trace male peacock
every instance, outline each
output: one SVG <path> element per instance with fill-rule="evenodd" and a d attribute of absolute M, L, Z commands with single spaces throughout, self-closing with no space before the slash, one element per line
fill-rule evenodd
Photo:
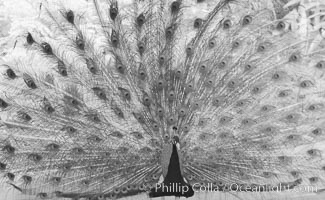
<path fill-rule="evenodd" d="M 13 49 L 2 58 L 1 69 L 0 118 L 0 164 L 1 182 L 28 196 L 38 199 L 59 199 L 63 198 L 96 200 L 120 198 L 147 192 L 149 197 L 170 196 L 192 197 L 195 190 L 203 186 L 223 192 L 234 189 L 233 184 L 249 191 L 258 186 L 265 188 L 258 193 L 264 193 L 268 188 L 277 187 L 284 191 L 303 185 L 313 185 L 320 191 L 325 188 L 325 163 L 321 144 L 325 141 L 325 52 L 320 23 L 325 17 L 318 11 L 309 12 L 307 26 L 315 28 L 305 33 L 296 32 L 297 25 L 285 14 L 301 5 L 292 3 L 285 8 L 287 1 L 251 0 L 162 0 L 135 0 L 128 2 L 113 0 L 72 1 L 66 0 L 59 2 L 41 2 L 39 17 L 22 27 Z M 169 191 L 162 189 L 161 184 L 171 185 L 175 183 L 189 189 L 185 191 Z M 208 5 L 208 12 L 191 18 L 193 9 L 201 9 L 203 5 Z"/>

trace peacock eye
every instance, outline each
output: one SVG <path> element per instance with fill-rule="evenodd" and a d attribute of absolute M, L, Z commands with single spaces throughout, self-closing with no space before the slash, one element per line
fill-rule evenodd
<path fill-rule="evenodd" d="M 0 171 L 6 170 L 7 166 L 7 164 L 0 162 Z"/>
<path fill-rule="evenodd" d="M 12 69 L 11 69 L 10 68 L 6 70 L 6 72 L 7 76 L 11 79 L 15 79 L 17 77 L 15 73 Z"/>
<path fill-rule="evenodd" d="M 211 40 L 210 38 L 208 45 L 210 49 L 214 47 L 215 47 L 216 42 L 214 38 L 212 38 Z"/>
<path fill-rule="evenodd" d="M 180 5 L 181 5 L 180 1 L 175 0 L 177 1 L 172 2 L 171 7 L 171 12 L 173 13 L 177 13 L 180 9 Z"/>
<path fill-rule="evenodd" d="M 66 14 L 66 18 L 69 23 L 74 24 L 74 14 L 72 10 L 69 10 Z"/>
<path fill-rule="evenodd" d="M 249 15 L 245 16 L 243 19 L 243 23 L 242 21 L 243 25 L 247 25 L 251 23 L 252 21 L 252 17 Z"/>
<path fill-rule="evenodd" d="M 281 30 L 285 29 L 286 26 L 284 22 L 282 21 L 281 21 L 277 23 L 276 28 L 277 30 Z"/>
<path fill-rule="evenodd" d="M 325 66 L 325 61 L 319 61 L 316 65 L 317 68 L 319 69 L 323 69 Z"/>
<path fill-rule="evenodd" d="M 111 19 L 114 20 L 115 20 L 116 16 L 117 18 L 118 13 L 118 9 L 117 2 L 116 3 L 112 3 L 110 6 L 109 12 L 110 16 Z"/>
<path fill-rule="evenodd" d="M 200 18 L 196 18 L 198 19 L 195 19 L 194 24 L 194 28 L 200 28 L 203 22 L 204 21 Z"/>
<path fill-rule="evenodd" d="M 0 107 L 3 108 L 7 108 L 8 107 L 8 103 L 2 99 L 0 97 Z"/>
<path fill-rule="evenodd" d="M 29 115 L 26 113 L 22 113 L 20 114 L 22 119 L 25 121 L 30 121 L 31 119 L 30 115 Z"/>
<path fill-rule="evenodd" d="M 53 54 L 52 47 L 47 43 L 45 42 L 41 44 L 41 46 L 43 50 L 43 52 L 49 55 Z"/>
<path fill-rule="evenodd" d="M 252 69 L 252 67 L 249 63 L 248 65 L 245 65 L 245 71 L 248 71 Z"/>
<path fill-rule="evenodd" d="M 301 88 L 307 88 L 312 86 L 312 82 L 308 80 L 305 80 L 301 82 L 300 85 Z"/>
<path fill-rule="evenodd" d="M 231 26 L 231 21 L 228 19 L 224 21 L 223 24 L 223 28 L 225 29 L 229 29 Z"/>
<path fill-rule="evenodd" d="M 171 39 L 173 35 L 174 32 L 173 27 L 169 26 L 171 27 L 167 27 L 166 32 L 165 30 L 166 39 Z"/>
<path fill-rule="evenodd" d="M 16 149 L 10 145 L 5 145 L 2 150 L 3 151 L 7 152 L 7 153 L 11 154 L 15 153 L 15 151 Z"/>
<path fill-rule="evenodd" d="M 26 39 L 27 43 L 30 45 L 34 43 L 35 42 L 31 34 L 32 33 L 28 33 Z"/>
<path fill-rule="evenodd" d="M 289 62 L 297 62 L 299 59 L 300 58 L 298 53 L 293 53 L 289 58 Z"/>
<path fill-rule="evenodd" d="M 226 61 L 221 61 L 219 64 L 219 68 L 223 68 L 227 65 Z"/>
<path fill-rule="evenodd" d="M 234 49 L 239 47 L 240 45 L 240 41 L 236 40 L 238 41 L 234 41 L 232 44 L 232 48 Z"/>
<path fill-rule="evenodd" d="M 145 17 L 143 13 L 138 16 L 136 21 L 138 26 L 141 27 L 145 22 Z"/>
<path fill-rule="evenodd" d="M 311 132 L 315 135 L 321 135 L 322 133 L 322 129 L 318 128 L 315 129 Z"/>
<path fill-rule="evenodd" d="M 81 50 L 84 50 L 85 49 L 85 45 L 84 41 L 80 38 L 78 38 L 76 39 L 76 43 L 77 47 Z"/>
<path fill-rule="evenodd" d="M 24 81 L 28 87 L 32 89 L 36 89 L 37 87 L 34 81 L 29 75 L 25 75 L 24 77 Z"/>

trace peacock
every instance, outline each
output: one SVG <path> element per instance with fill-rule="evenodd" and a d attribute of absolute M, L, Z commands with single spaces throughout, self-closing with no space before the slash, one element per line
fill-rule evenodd
<path fill-rule="evenodd" d="M 325 190 L 325 162 L 323 158 L 325 137 L 325 5 L 315 1 L 309 8 L 302 0 L 129 0 L 66 0 L 56 1 L 44 0 L 37 4 L 38 16 L 15 27 L 17 31 L 10 33 L 11 44 L 1 56 L 0 71 L 0 187 L 13 190 L 29 199 L 74 199 L 95 200 L 131 198 L 144 193 L 147 198 L 168 197 L 195 197 L 201 188 L 218 193 L 253 193 L 252 199 L 260 199 L 274 189 L 284 192 L 307 186 L 317 188 L 312 193 L 320 193 Z"/>

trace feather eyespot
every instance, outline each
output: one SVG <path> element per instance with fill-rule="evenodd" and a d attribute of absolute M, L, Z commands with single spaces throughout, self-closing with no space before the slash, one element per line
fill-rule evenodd
<path fill-rule="evenodd" d="M 82 185 L 87 186 L 91 183 L 90 182 L 89 180 L 82 180 L 81 183 Z"/>
<path fill-rule="evenodd" d="M 74 24 L 74 14 L 72 10 L 69 10 L 66 14 L 66 18 L 69 23 Z"/>
<path fill-rule="evenodd" d="M 240 41 L 236 40 L 238 41 L 234 41 L 232 44 L 232 48 L 235 49 L 239 47 L 240 45 Z"/>
<path fill-rule="evenodd" d="M 137 20 L 137 24 L 139 27 L 143 27 L 142 26 L 145 22 L 145 17 L 143 13 L 138 16 L 136 22 Z"/>
<path fill-rule="evenodd" d="M 65 131 L 69 134 L 71 134 L 76 132 L 77 131 L 74 127 L 70 126 L 67 126 L 62 129 L 63 130 Z"/>
<path fill-rule="evenodd" d="M 252 68 L 252 65 L 248 64 L 244 66 L 244 70 L 247 72 L 252 70 L 253 66 Z"/>
<path fill-rule="evenodd" d="M 146 106 L 150 106 L 151 104 L 151 99 L 150 98 L 146 93 L 143 97 L 143 104 Z"/>
<path fill-rule="evenodd" d="M 253 87 L 251 92 L 253 93 L 251 94 L 259 94 L 262 90 L 261 86 L 255 86 Z"/>
<path fill-rule="evenodd" d="M 272 75 L 272 79 L 276 80 L 280 79 L 280 74 L 279 73 L 275 73 Z"/>
<path fill-rule="evenodd" d="M 143 42 L 139 42 L 141 43 L 138 43 L 138 49 L 141 56 L 144 52 L 145 50 L 145 44 Z"/>
<path fill-rule="evenodd" d="M 106 100 L 107 99 L 104 89 L 97 87 L 93 87 L 92 89 L 97 97 L 103 100 Z"/>
<path fill-rule="evenodd" d="M 308 108 L 308 110 L 312 111 L 316 110 L 317 106 L 318 105 L 310 105 Z"/>
<path fill-rule="evenodd" d="M 223 29 L 229 29 L 231 26 L 231 21 L 228 19 L 224 21 L 223 24 Z"/>
<path fill-rule="evenodd" d="M 131 99 L 131 95 L 129 91 L 130 90 L 128 90 L 124 88 L 118 87 L 118 91 L 119 90 L 121 95 L 124 100 L 130 101 Z"/>
<path fill-rule="evenodd" d="M 42 48 L 44 53 L 49 54 L 47 55 L 52 55 L 53 53 L 52 47 L 47 43 L 45 42 L 44 41 L 41 45 Z"/>
<path fill-rule="evenodd" d="M 24 75 L 24 81 L 28 87 L 32 89 L 36 89 L 37 87 L 33 79 L 28 75 Z"/>
<path fill-rule="evenodd" d="M 278 97 L 286 97 L 290 95 L 291 91 L 292 90 L 283 90 L 279 92 Z"/>
<path fill-rule="evenodd" d="M 42 160 L 42 156 L 38 154 L 33 154 L 35 153 L 28 155 L 28 158 L 33 161 L 36 162 L 40 162 Z"/>
<path fill-rule="evenodd" d="M 216 42 L 214 38 L 211 38 L 208 43 L 208 47 L 211 49 L 215 47 Z"/>
<path fill-rule="evenodd" d="M 199 70 L 201 73 L 205 73 L 207 68 L 206 65 L 202 64 L 199 69 Z"/>
<path fill-rule="evenodd" d="M 20 119 L 21 119 L 26 122 L 30 121 L 32 119 L 31 116 L 24 112 L 19 112 L 18 114 Z"/>
<path fill-rule="evenodd" d="M 76 147 L 71 150 L 72 152 L 73 153 L 78 154 L 82 154 L 86 152 L 80 147 Z"/>
<path fill-rule="evenodd" d="M 228 88 L 232 89 L 238 86 L 239 82 L 237 80 L 233 79 L 234 80 L 230 80 L 227 84 Z"/>
<path fill-rule="evenodd" d="M 226 61 L 221 61 L 219 64 L 219 68 L 222 69 L 226 67 L 227 63 Z"/>
<path fill-rule="evenodd" d="M 46 150 L 51 151 L 55 151 L 59 149 L 60 147 L 58 144 L 52 143 L 46 146 Z"/>
<path fill-rule="evenodd" d="M 286 24 L 282 21 L 281 21 L 277 23 L 276 28 L 278 30 L 282 30 L 286 28 Z"/>
<path fill-rule="evenodd" d="M 27 43 L 30 45 L 34 43 L 35 42 L 31 34 L 32 33 L 28 33 L 26 39 Z"/>
<path fill-rule="evenodd" d="M 183 107 L 179 109 L 178 112 L 180 117 L 184 117 L 186 115 L 187 111 L 188 110 L 184 107 Z"/>
<path fill-rule="evenodd" d="M 132 135 L 137 139 L 143 139 L 144 138 L 142 134 L 139 132 L 132 132 L 131 135 Z"/>
<path fill-rule="evenodd" d="M 125 67 L 123 65 L 119 64 L 116 65 L 117 70 L 120 74 L 124 74 L 125 72 Z"/>
<path fill-rule="evenodd" d="M 302 88 L 308 88 L 312 86 L 312 82 L 308 80 L 305 80 L 303 81 L 298 85 Z"/>
<path fill-rule="evenodd" d="M 292 53 L 294 54 L 290 55 L 289 60 L 289 62 L 297 62 L 298 61 L 300 57 L 298 53 Z"/>
<path fill-rule="evenodd" d="M 12 69 L 8 68 L 6 71 L 6 75 L 11 79 L 15 79 L 17 77 L 15 73 Z"/>
<path fill-rule="evenodd" d="M 298 139 L 298 136 L 296 135 L 292 135 L 294 134 L 287 136 L 288 141 L 289 140 L 293 140 Z"/>
<path fill-rule="evenodd" d="M 173 14 L 177 13 L 180 9 L 181 2 L 177 0 L 173 2 L 172 1 L 171 7 L 171 11 Z"/>
<path fill-rule="evenodd" d="M 298 121 L 300 117 L 300 115 L 295 113 L 291 113 L 291 114 L 286 115 L 284 119 L 286 119 L 284 120 L 290 123 L 294 123 L 298 122 Z"/>
<path fill-rule="evenodd" d="M 265 105 L 261 107 L 261 111 L 263 112 L 267 112 L 273 109 L 275 107 L 270 105 L 269 105 Z"/>
<path fill-rule="evenodd" d="M 162 56 L 159 56 L 159 63 L 160 65 L 164 64 L 165 60 L 165 56 L 164 55 L 160 55 Z"/>
<path fill-rule="evenodd" d="M 182 71 L 178 69 L 178 70 L 175 71 L 175 77 L 179 79 L 182 78 Z"/>
<path fill-rule="evenodd" d="M 46 103 L 44 107 L 44 109 L 48 114 L 49 112 L 49 114 L 54 112 L 55 111 L 53 107 L 48 103 Z"/>
<path fill-rule="evenodd" d="M 298 171 L 294 171 L 290 172 L 291 175 L 295 177 L 296 177 L 300 174 L 299 173 Z"/>
<path fill-rule="evenodd" d="M 113 46 L 113 47 L 117 48 L 119 43 L 118 33 L 114 30 L 112 30 L 111 35 L 111 42 Z"/>
<path fill-rule="evenodd" d="M 65 64 L 63 63 L 64 62 L 59 60 L 58 63 L 58 73 L 62 75 L 63 76 L 67 76 L 67 70 Z"/>
<path fill-rule="evenodd" d="M 117 18 L 118 12 L 118 7 L 116 2 L 115 4 L 111 4 L 110 7 L 109 11 L 110 17 L 112 20 L 115 20 L 116 16 Z"/>
<path fill-rule="evenodd" d="M 250 15 L 246 15 L 243 19 L 243 20 L 242 24 L 245 25 L 247 25 L 251 23 L 252 21 L 252 17 Z"/>
<path fill-rule="evenodd" d="M 15 175 L 12 173 L 7 173 L 6 176 L 7 176 L 9 180 L 13 181 L 15 179 Z"/>
<path fill-rule="evenodd" d="M 311 183 L 315 183 L 318 182 L 319 178 L 317 177 L 313 177 L 309 178 L 309 180 Z"/>
<path fill-rule="evenodd" d="M 48 197 L 47 193 L 38 193 L 38 195 L 37 196 L 41 199 L 46 199 Z"/>
<path fill-rule="evenodd" d="M 0 170 L 5 170 L 7 168 L 7 164 L 0 162 Z"/>
<path fill-rule="evenodd" d="M 184 133 L 188 133 L 190 131 L 190 127 L 192 127 L 188 124 L 186 124 L 182 126 L 182 129 Z"/>
<path fill-rule="evenodd" d="M 265 51 L 266 47 L 264 44 L 261 44 L 259 45 L 257 50 L 259 51 L 257 52 L 261 52 Z"/>
<path fill-rule="evenodd" d="M 322 129 L 318 128 L 317 128 L 313 130 L 312 129 L 312 134 L 317 135 L 321 135 L 322 133 Z"/>
<path fill-rule="evenodd" d="M 170 116 L 167 120 L 168 124 L 171 124 L 169 125 L 176 123 L 176 118 L 174 116 Z"/>
<path fill-rule="evenodd" d="M 145 123 L 145 119 L 142 114 L 133 112 L 133 115 L 137 121 L 141 124 L 144 124 Z"/>
<path fill-rule="evenodd" d="M 166 38 L 167 39 L 171 39 L 174 33 L 173 27 L 172 26 L 168 26 L 170 27 L 167 27 L 165 32 Z"/>
<path fill-rule="evenodd" d="M 10 145 L 8 144 L 9 145 L 5 145 L 2 149 L 2 151 L 4 151 L 10 154 L 14 154 L 16 149 Z"/>
<path fill-rule="evenodd" d="M 119 117 L 123 119 L 124 119 L 124 114 L 120 108 L 116 106 L 115 106 L 112 108 L 115 114 Z"/>
<path fill-rule="evenodd" d="M 319 150 L 315 149 L 310 149 L 307 151 L 307 155 L 308 154 L 311 156 L 315 156 L 319 154 L 320 153 Z"/>
<path fill-rule="evenodd" d="M 325 67 L 325 61 L 320 61 L 316 64 L 316 68 L 320 69 L 324 69 Z"/>
<path fill-rule="evenodd" d="M 193 50 L 192 46 L 188 46 L 186 49 L 186 52 L 187 56 L 191 56 L 193 52 Z"/>
<path fill-rule="evenodd" d="M 8 103 L 4 101 L 4 100 L 0 98 L 0 107 L 3 108 L 7 108 L 8 107 Z"/>
<path fill-rule="evenodd" d="M 76 42 L 75 40 L 77 47 L 81 50 L 85 50 L 85 43 L 82 36 L 80 35 L 79 34 L 76 38 Z"/>
<path fill-rule="evenodd" d="M 214 80 L 212 79 L 208 79 L 204 84 L 207 88 L 211 88 L 214 84 Z"/>
<path fill-rule="evenodd" d="M 61 181 L 61 177 L 53 177 L 52 180 L 54 183 L 60 183 Z"/>
<path fill-rule="evenodd" d="M 25 175 L 23 176 L 22 177 L 23 181 L 27 184 L 31 183 L 32 181 L 32 177 Z"/>
<path fill-rule="evenodd" d="M 193 27 L 194 25 L 194 28 L 200 28 L 203 22 L 204 21 L 200 18 L 196 18 L 198 19 L 195 19 L 194 23 Z"/>

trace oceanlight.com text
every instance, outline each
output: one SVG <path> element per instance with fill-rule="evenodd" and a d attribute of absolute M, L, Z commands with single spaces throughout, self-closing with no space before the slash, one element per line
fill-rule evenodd
<path fill-rule="evenodd" d="M 213 183 L 209 183 L 205 185 L 201 185 L 200 183 L 196 183 L 191 186 L 185 185 L 178 183 L 165 184 L 161 183 L 161 184 L 157 183 L 155 187 L 156 191 L 160 190 L 163 192 L 180 192 L 183 194 L 189 191 L 190 187 L 196 192 L 232 192 L 281 192 L 285 191 L 289 192 L 293 192 L 302 193 L 300 192 L 311 193 L 319 191 L 317 190 L 319 189 L 315 186 L 305 185 L 298 185 L 294 187 L 291 186 L 287 184 L 285 185 L 280 184 L 276 186 L 266 185 L 256 185 L 252 186 L 239 184 L 233 183 L 235 184 L 226 184 L 221 186 L 217 186 Z"/>

